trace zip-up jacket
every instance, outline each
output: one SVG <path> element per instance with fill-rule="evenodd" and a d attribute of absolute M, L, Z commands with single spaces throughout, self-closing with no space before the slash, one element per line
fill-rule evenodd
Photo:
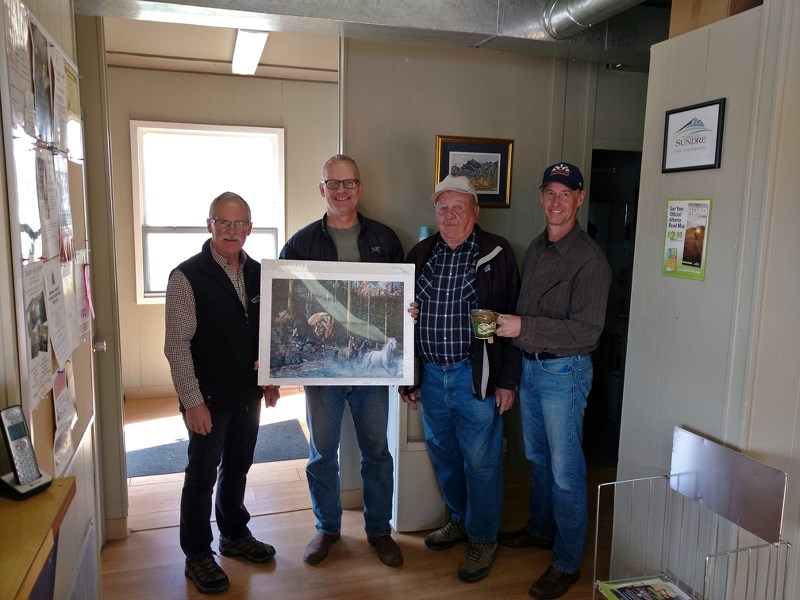
<path fill-rule="evenodd" d="M 476 269 L 478 297 L 478 307 L 502 313 L 514 314 L 520 287 L 520 279 L 514 252 L 505 238 L 485 231 L 475 224 L 480 254 Z M 473 380 L 473 395 L 482 400 L 494 393 L 497 388 L 517 391 L 521 372 L 521 351 L 515 347 L 511 338 L 494 336 L 493 344 L 473 337 L 470 350 Z M 438 233 L 419 242 L 408 254 L 407 261 L 415 263 L 415 272 L 418 278 L 440 236 Z M 421 373 L 417 370 L 417 379 Z"/>
<path fill-rule="evenodd" d="M 338 257 L 335 245 L 328 232 L 326 213 L 320 220 L 315 221 L 304 227 L 291 236 L 281 251 L 279 258 L 284 259 L 337 261 Z M 382 223 L 365 217 L 359 212 L 357 216 L 361 226 L 357 242 L 360 255 L 361 262 L 374 262 L 397 263 L 403 262 L 403 252 L 401 243 L 392 229 Z"/>

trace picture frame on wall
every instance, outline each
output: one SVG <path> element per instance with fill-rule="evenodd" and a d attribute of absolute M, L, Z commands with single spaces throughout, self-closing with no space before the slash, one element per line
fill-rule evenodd
<path fill-rule="evenodd" d="M 414 382 L 414 353 L 413 322 L 407 310 L 414 297 L 414 264 L 281 260 L 263 259 L 262 263 L 258 384 L 263 385 L 409 385 Z"/>
<path fill-rule="evenodd" d="M 511 172 L 513 153 L 513 140 L 506 139 L 482 138 L 436 135 L 435 176 L 434 186 L 448 175 L 467 176 L 478 194 L 479 206 L 506 208 L 510 207 Z"/>
<path fill-rule="evenodd" d="M 668 111 L 665 116 L 665 122 L 662 173 L 695 170 L 720 168 L 726 98 L 720 98 L 715 100 Z"/>

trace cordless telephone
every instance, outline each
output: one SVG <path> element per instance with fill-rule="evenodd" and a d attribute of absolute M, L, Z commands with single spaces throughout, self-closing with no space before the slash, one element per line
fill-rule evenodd
<path fill-rule="evenodd" d="M 0 478 L 10 489 L 14 496 L 20 498 L 29 496 L 43 490 L 51 484 L 52 478 L 39 469 L 27 426 L 22 409 L 20 405 L 14 405 L 0 411 L 0 424 L 7 453 L 11 464 L 12 472 L 3 474 Z"/>

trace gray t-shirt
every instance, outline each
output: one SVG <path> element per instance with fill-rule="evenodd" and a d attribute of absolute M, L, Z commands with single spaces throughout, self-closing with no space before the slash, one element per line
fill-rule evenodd
<path fill-rule="evenodd" d="M 359 232 L 362 224 L 358 223 L 354 226 L 346 229 L 340 229 L 328 227 L 327 231 L 333 241 L 336 248 L 339 261 L 360 262 L 361 259 L 357 243 Z"/>

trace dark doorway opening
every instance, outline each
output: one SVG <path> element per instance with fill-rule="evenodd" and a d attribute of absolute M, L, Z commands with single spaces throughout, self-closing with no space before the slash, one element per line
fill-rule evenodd
<path fill-rule="evenodd" d="M 605 323 L 599 346 L 593 354 L 594 368 L 594 379 L 586 410 L 584 424 L 584 448 L 589 468 L 611 468 L 617 463 L 622 405 L 635 235 L 642 152 L 601 150 L 595 150 L 592 155 L 591 178 L 587 231 L 605 252 L 612 270 L 612 276 Z"/>

